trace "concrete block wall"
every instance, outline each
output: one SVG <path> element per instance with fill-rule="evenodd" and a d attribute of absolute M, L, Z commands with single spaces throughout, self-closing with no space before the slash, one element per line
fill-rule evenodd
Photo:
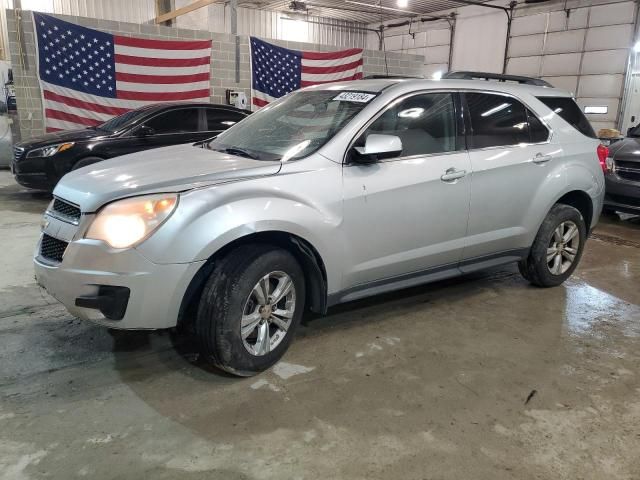
<path fill-rule="evenodd" d="M 240 90 L 250 97 L 250 49 L 248 36 L 240 36 L 240 83 L 235 83 L 235 38 L 230 34 L 144 24 L 140 24 L 62 15 L 54 15 L 59 18 L 80 25 L 114 34 L 153 39 L 212 39 L 211 86 L 211 103 L 224 103 L 227 89 Z M 17 132 L 22 140 L 44 134 L 43 109 L 37 75 L 36 50 L 31 12 L 23 11 L 20 19 L 16 19 L 14 10 L 6 10 L 9 41 L 9 48 L 15 83 L 19 122 Z M 379 74 L 404 75 L 419 75 L 422 70 L 423 57 L 418 55 L 410 55 L 399 53 L 388 53 L 385 68 L 384 52 L 365 50 L 363 55 L 364 71 L 365 75 Z M 327 51 L 340 50 L 341 47 L 268 39 L 275 44 L 292 49 L 316 51 Z M 24 58 L 21 54 L 17 31 L 17 21 L 21 22 L 24 47 Z"/>

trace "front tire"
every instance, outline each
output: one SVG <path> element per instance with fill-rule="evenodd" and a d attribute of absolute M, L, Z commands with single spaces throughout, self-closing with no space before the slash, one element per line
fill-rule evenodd
<path fill-rule="evenodd" d="M 305 281 L 303 272 L 297 261 L 288 251 L 274 246 L 256 244 L 239 247 L 228 254 L 216 265 L 201 295 L 196 322 L 196 331 L 201 351 L 207 362 L 237 376 L 252 376 L 267 369 L 276 363 L 286 352 L 303 314 L 305 295 Z"/>
<path fill-rule="evenodd" d="M 580 212 L 572 206 L 561 204 L 556 204 L 551 209 L 541 226 L 531 248 L 529 255 L 518 263 L 520 272 L 524 278 L 534 285 L 540 287 L 552 287 L 560 285 L 573 273 L 581 258 L 586 240 L 586 224 Z"/>

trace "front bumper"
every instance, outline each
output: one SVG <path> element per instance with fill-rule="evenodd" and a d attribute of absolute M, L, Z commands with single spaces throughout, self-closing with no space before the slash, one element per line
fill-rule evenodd
<path fill-rule="evenodd" d="M 176 326 L 180 306 L 188 285 L 205 261 L 177 264 L 154 264 L 135 249 L 116 250 L 99 241 L 82 239 L 69 243 L 61 263 L 52 263 L 39 256 L 40 244 L 34 258 L 36 280 L 46 291 L 63 304 L 72 315 L 113 328 L 124 329 L 162 329 Z M 124 315 L 120 320 L 109 320 L 99 309 L 81 307 L 76 304 L 78 298 L 97 297 L 102 286 L 127 287 L 130 292 Z"/>
<path fill-rule="evenodd" d="M 636 182 L 621 178 L 614 174 L 610 174 L 605 176 L 606 182 L 606 192 L 604 202 L 604 207 L 614 210 L 635 214 L 640 214 L 640 182 Z"/>

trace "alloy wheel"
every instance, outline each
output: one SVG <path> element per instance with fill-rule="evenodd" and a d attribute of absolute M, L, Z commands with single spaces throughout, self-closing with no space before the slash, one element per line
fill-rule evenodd
<path fill-rule="evenodd" d="M 569 269 L 575 260 L 580 246 L 580 238 L 578 226 L 572 221 L 564 221 L 557 226 L 551 238 L 546 254 L 547 266 L 552 275 L 562 275 Z"/>
<path fill-rule="evenodd" d="M 241 336 L 245 347 L 250 354 L 257 356 L 266 355 L 277 347 L 286 336 L 294 315 L 296 302 L 296 292 L 294 284 L 290 276 L 280 270 L 268 274 L 261 278 L 251 291 L 245 303 L 241 324 Z"/>

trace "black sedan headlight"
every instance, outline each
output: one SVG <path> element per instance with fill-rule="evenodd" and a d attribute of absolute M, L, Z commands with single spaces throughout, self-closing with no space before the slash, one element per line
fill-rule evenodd
<path fill-rule="evenodd" d="M 67 142 L 65 143 L 57 144 L 39 148 L 32 150 L 27 153 L 27 158 L 35 158 L 50 157 L 57 154 L 69 149 L 74 146 L 74 142 Z"/>

